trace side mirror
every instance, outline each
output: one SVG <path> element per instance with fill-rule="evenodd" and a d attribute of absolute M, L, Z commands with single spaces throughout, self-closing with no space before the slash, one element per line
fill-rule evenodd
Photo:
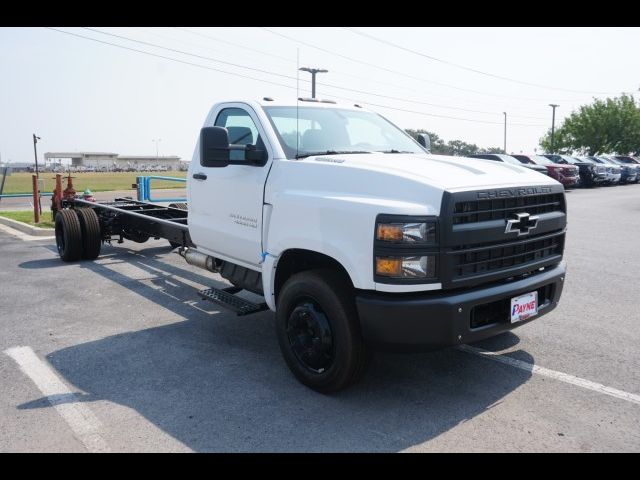
<path fill-rule="evenodd" d="M 239 145 L 229 144 L 228 130 L 223 127 L 205 127 L 201 129 L 200 138 L 200 161 L 202 166 L 207 167 L 225 167 L 231 164 L 246 164 L 260 166 L 264 165 L 268 157 L 267 151 L 262 149 L 258 149 L 253 145 Z"/>
<path fill-rule="evenodd" d="M 424 133 L 420 133 L 418 136 L 418 143 L 422 146 L 430 153 L 431 149 L 431 144 L 429 135 L 428 135 Z"/>
<path fill-rule="evenodd" d="M 220 127 L 203 127 L 200 133 L 200 161 L 202 166 L 207 167 L 224 167 L 229 165 L 230 155 L 228 132 L 226 128 Z"/>

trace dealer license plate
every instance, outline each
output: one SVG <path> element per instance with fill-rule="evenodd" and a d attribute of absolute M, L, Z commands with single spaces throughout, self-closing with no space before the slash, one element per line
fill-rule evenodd
<path fill-rule="evenodd" d="M 537 315 L 538 311 L 538 292 L 534 291 L 511 299 L 511 323 L 515 323 Z"/>

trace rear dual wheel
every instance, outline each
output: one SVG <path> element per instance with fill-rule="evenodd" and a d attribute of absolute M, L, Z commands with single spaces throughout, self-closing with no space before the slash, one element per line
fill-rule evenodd
<path fill-rule="evenodd" d="M 57 212 L 55 222 L 55 230 L 56 244 L 58 252 L 63 261 L 68 262 L 76 261 L 80 259 L 94 259 L 98 257 L 101 249 L 102 238 L 99 220 L 94 210 L 89 208 L 84 208 L 80 209 L 64 209 Z"/>

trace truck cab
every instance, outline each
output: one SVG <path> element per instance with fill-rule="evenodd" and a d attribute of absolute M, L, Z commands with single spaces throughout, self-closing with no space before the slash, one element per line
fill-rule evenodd
<path fill-rule="evenodd" d="M 267 306 L 276 313 L 276 332 L 284 358 L 294 375 L 305 385 L 322 392 L 337 391 L 355 382 L 363 373 L 371 350 L 423 351 L 472 342 L 511 330 L 552 311 L 559 302 L 565 274 L 563 257 L 566 221 L 566 206 L 563 185 L 551 178 L 520 166 L 490 161 L 470 162 L 453 157 L 430 154 L 425 147 L 387 119 L 360 106 L 306 99 L 284 102 L 265 99 L 222 102 L 214 105 L 205 119 L 188 172 L 188 231 L 191 242 L 182 248 L 206 256 L 207 269 L 218 271 L 237 288 L 263 295 Z"/>

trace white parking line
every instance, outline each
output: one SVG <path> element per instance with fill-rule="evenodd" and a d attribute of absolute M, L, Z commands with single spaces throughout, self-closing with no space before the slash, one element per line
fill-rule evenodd
<path fill-rule="evenodd" d="M 100 422 L 87 405 L 81 403 L 76 395 L 63 383 L 50 366 L 38 358 L 30 347 L 13 347 L 3 352 L 14 360 L 20 368 L 35 384 L 46 397 L 49 402 L 57 411 L 70 427 L 76 436 L 90 452 L 110 452 L 110 448 L 99 432 L 102 426 Z"/>
<path fill-rule="evenodd" d="M 556 380 L 620 399 L 640 405 L 640 395 L 634 394 L 603 385 L 592 381 L 570 375 L 565 373 L 552 370 L 509 357 L 499 353 L 485 350 L 467 345 L 460 345 L 456 349 L 499 362 L 525 371 L 555 379 Z"/>

